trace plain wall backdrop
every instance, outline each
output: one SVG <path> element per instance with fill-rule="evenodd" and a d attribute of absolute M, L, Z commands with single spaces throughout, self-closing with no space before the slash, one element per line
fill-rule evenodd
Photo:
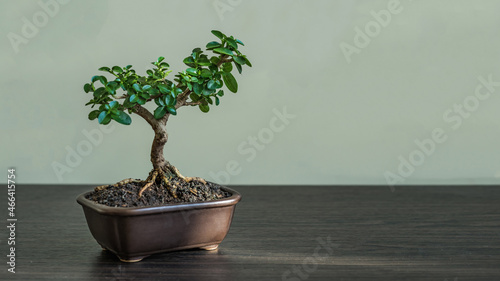
<path fill-rule="evenodd" d="M 245 68 L 242 75 L 237 75 L 240 90 L 236 95 L 228 92 L 221 100 L 221 105 L 204 114 L 196 108 L 183 108 L 167 124 L 169 137 L 164 156 L 187 176 L 198 176 L 224 184 L 483 184 L 498 183 L 500 178 L 500 16 L 500 1 L 412 0 L 334 1 L 194 0 L 158 1 L 67 0 L 13 1 L 1 0 L 0 5 L 0 54 L 1 128 L 0 139 L 1 179 L 6 182 L 7 168 L 16 167 L 18 183 L 68 184 L 73 183 L 103 184 L 115 182 L 125 178 L 145 178 L 150 170 L 149 153 L 154 131 L 139 117 L 134 115 L 130 127 L 113 122 L 106 129 L 86 118 L 91 108 L 83 105 L 91 98 L 82 89 L 101 66 L 131 65 L 142 74 L 158 56 L 164 56 L 175 73 L 186 68 L 182 61 L 196 47 L 203 47 L 215 38 L 209 30 L 216 29 L 240 39 L 246 44 L 241 50 L 252 60 L 253 68 Z"/>

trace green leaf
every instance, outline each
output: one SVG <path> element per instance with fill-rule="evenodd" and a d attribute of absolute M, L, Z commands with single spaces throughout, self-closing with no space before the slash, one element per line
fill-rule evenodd
<path fill-rule="evenodd" d="M 217 107 L 220 103 L 220 101 L 219 97 L 215 96 L 215 103 Z"/>
<path fill-rule="evenodd" d="M 96 89 L 93 94 L 95 98 L 99 99 L 99 97 L 100 99 L 105 92 L 106 94 L 106 89 L 103 87 L 99 87 L 101 88 Z"/>
<path fill-rule="evenodd" d="M 232 38 L 230 37 L 226 39 L 227 42 L 229 46 L 230 46 L 234 49 L 237 49 L 238 47 L 236 42 L 237 41 Z"/>
<path fill-rule="evenodd" d="M 133 85 L 133 89 L 137 92 L 142 92 L 142 90 L 140 86 L 138 85 L 140 84 L 134 83 Z"/>
<path fill-rule="evenodd" d="M 149 68 L 146 72 L 149 76 L 153 76 L 154 74 L 154 72 L 150 69 Z"/>
<path fill-rule="evenodd" d="M 236 80 L 234 76 L 230 73 L 225 73 L 223 76 L 224 84 L 225 82 L 226 86 L 231 92 L 236 93 L 238 89 L 238 85 Z"/>
<path fill-rule="evenodd" d="M 230 49 L 224 48 L 215 48 L 213 51 L 217 53 L 233 56 L 234 54 Z"/>
<path fill-rule="evenodd" d="M 236 42 L 241 45 L 244 46 L 244 43 L 238 39 L 236 39 Z"/>
<path fill-rule="evenodd" d="M 208 80 L 207 87 L 207 88 L 211 90 L 215 90 L 216 88 L 216 84 L 214 80 L 210 80 L 209 82 Z"/>
<path fill-rule="evenodd" d="M 104 85 L 108 84 L 107 83 L 107 78 L 104 76 L 99 76 L 99 81 Z"/>
<path fill-rule="evenodd" d="M 104 85 L 108 84 L 106 83 L 108 82 L 106 77 L 104 76 L 100 76 L 99 81 Z"/>
<path fill-rule="evenodd" d="M 118 73 L 122 73 L 123 71 L 123 69 L 122 68 L 118 66 L 115 66 L 112 68 L 113 72 Z"/>
<path fill-rule="evenodd" d="M 137 102 L 139 105 L 144 105 L 146 102 L 146 100 L 142 98 L 139 98 Z"/>
<path fill-rule="evenodd" d="M 244 60 L 245 58 L 246 64 L 250 67 L 252 67 L 252 65 L 248 59 L 247 60 L 246 56 L 243 56 Z"/>
<path fill-rule="evenodd" d="M 175 94 L 177 95 L 182 93 L 184 91 L 180 88 L 175 87 L 174 90 Z"/>
<path fill-rule="evenodd" d="M 119 105 L 118 101 L 113 101 L 109 103 L 109 107 L 112 109 L 115 108 Z"/>
<path fill-rule="evenodd" d="M 161 93 L 166 94 L 170 93 L 170 89 L 168 89 L 168 87 L 166 85 L 162 84 L 158 84 L 158 89 L 159 89 Z"/>
<path fill-rule="evenodd" d="M 112 119 L 113 119 L 119 123 L 122 124 L 126 125 L 130 125 L 131 124 L 131 120 L 130 116 L 126 113 L 120 110 L 118 115 L 112 115 Z"/>
<path fill-rule="evenodd" d="M 235 62 L 235 65 L 237 69 L 240 74 L 242 73 L 242 66 L 239 64 Z"/>
<path fill-rule="evenodd" d="M 212 72 L 210 70 L 206 69 L 202 69 L 201 72 L 201 76 L 205 78 L 207 78 L 212 76 Z"/>
<path fill-rule="evenodd" d="M 228 72 L 227 73 L 232 71 L 233 67 L 231 63 L 230 62 L 226 62 L 222 65 L 222 69 L 224 72 Z"/>
<path fill-rule="evenodd" d="M 151 86 L 149 85 L 144 85 L 142 88 L 143 91 L 147 91 L 151 89 Z"/>
<path fill-rule="evenodd" d="M 138 96 L 134 94 L 130 96 L 129 101 L 133 103 L 135 103 L 139 100 L 139 96 Z"/>
<path fill-rule="evenodd" d="M 136 105 L 128 100 L 130 99 L 125 99 L 123 103 L 123 106 L 126 108 L 130 108 L 135 106 Z"/>
<path fill-rule="evenodd" d="M 91 91 L 92 89 L 92 85 L 91 87 L 90 83 L 86 83 L 84 86 L 84 90 L 86 94 L 87 93 Z"/>
<path fill-rule="evenodd" d="M 107 83 L 106 88 L 108 91 L 109 92 L 113 95 L 114 95 L 116 90 L 119 88 L 120 88 L 120 84 L 114 81 L 112 81 Z"/>
<path fill-rule="evenodd" d="M 165 58 L 162 56 L 160 56 L 157 60 L 158 63 L 161 63 Z"/>
<path fill-rule="evenodd" d="M 211 41 L 213 42 L 209 42 L 206 46 L 207 49 L 209 50 L 223 46 L 221 45 L 222 44 L 216 41 Z"/>
<path fill-rule="evenodd" d="M 197 94 L 193 93 L 192 94 L 191 92 L 190 97 L 193 102 L 196 102 L 200 100 L 200 98 Z"/>
<path fill-rule="evenodd" d="M 209 112 L 209 108 L 210 109 L 208 105 L 206 105 L 200 104 L 199 107 L 201 111 L 205 113 Z"/>
<path fill-rule="evenodd" d="M 114 90 L 116 90 L 120 88 L 120 84 L 119 83 L 115 81 L 110 81 L 112 82 L 109 82 L 107 86 L 113 89 Z"/>
<path fill-rule="evenodd" d="M 168 112 L 169 112 L 173 115 L 177 115 L 176 109 L 173 107 L 169 107 L 167 108 Z"/>
<path fill-rule="evenodd" d="M 200 95 L 203 89 L 203 86 L 197 83 L 194 83 L 193 86 L 193 91 L 198 95 Z"/>
<path fill-rule="evenodd" d="M 190 68 L 186 69 L 186 72 L 191 75 L 198 75 L 198 73 L 197 69 L 193 68 Z"/>
<path fill-rule="evenodd" d="M 164 98 L 165 104 L 169 106 L 174 106 L 176 104 L 176 100 L 174 96 L 173 98 L 172 95 L 166 95 Z"/>
<path fill-rule="evenodd" d="M 108 67 L 102 67 L 97 70 L 102 71 L 110 72 L 110 68 Z"/>
<path fill-rule="evenodd" d="M 166 107 L 158 107 L 154 112 L 154 117 L 155 119 L 159 119 L 163 117 L 167 112 L 167 111 Z"/>
<path fill-rule="evenodd" d="M 91 111 L 88 116 L 89 120 L 93 120 L 97 118 L 99 116 L 100 112 L 99 110 L 93 110 L 95 111 Z"/>
<path fill-rule="evenodd" d="M 129 69 L 133 66 L 132 65 L 128 65 L 124 68 L 128 70 Z"/>
<path fill-rule="evenodd" d="M 163 61 L 160 65 L 160 67 L 166 68 L 170 67 L 168 63 L 164 62 Z"/>
<path fill-rule="evenodd" d="M 212 93 L 212 91 L 208 89 L 203 89 L 202 94 L 202 95 L 206 96 L 210 96 Z"/>
<path fill-rule="evenodd" d="M 234 56 L 233 59 L 235 62 L 241 65 L 245 65 L 246 64 L 246 60 L 242 57 L 238 56 Z"/>
<path fill-rule="evenodd" d="M 107 123 L 109 123 L 109 121 L 111 118 L 108 114 L 107 111 L 101 111 L 99 115 L 98 116 L 98 122 L 101 124 L 105 124 L 106 122 L 104 121 L 108 121 Z"/>
<path fill-rule="evenodd" d="M 93 83 L 99 80 L 100 76 L 93 76 L 91 80 L 92 84 Z"/>
<path fill-rule="evenodd" d="M 205 56 L 203 56 L 196 62 L 201 66 L 210 66 L 212 64 L 209 59 Z"/>
<path fill-rule="evenodd" d="M 165 106 L 165 103 L 163 98 L 156 98 L 154 99 L 156 104 L 159 106 Z"/>
<path fill-rule="evenodd" d="M 217 93 L 217 95 L 221 97 L 224 96 L 224 91 L 223 90 L 219 90 Z"/>
<path fill-rule="evenodd" d="M 212 30 L 211 33 L 215 35 L 217 37 L 222 40 L 223 38 L 224 40 L 225 35 L 221 32 L 217 30 Z"/>
<path fill-rule="evenodd" d="M 214 56 L 210 58 L 210 60 L 212 63 L 212 64 L 216 65 L 220 60 L 221 59 L 215 56 Z"/>
<path fill-rule="evenodd" d="M 152 88 L 149 90 L 149 94 L 152 96 L 157 96 L 159 94 L 159 90 L 156 88 Z"/>
<path fill-rule="evenodd" d="M 187 57 L 182 61 L 187 65 L 193 67 L 195 66 L 194 62 L 195 62 L 193 58 L 190 56 L 188 57 Z"/>

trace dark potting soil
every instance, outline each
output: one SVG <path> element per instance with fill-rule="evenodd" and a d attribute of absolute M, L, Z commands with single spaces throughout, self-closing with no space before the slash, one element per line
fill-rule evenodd
<path fill-rule="evenodd" d="M 114 207 L 145 207 L 166 205 L 174 203 L 199 202 L 215 200 L 230 197 L 230 193 L 223 191 L 219 185 L 209 182 L 206 185 L 200 182 L 194 181 L 188 183 L 174 179 L 173 182 L 177 187 L 176 191 L 177 199 L 172 196 L 164 185 L 155 183 L 142 193 L 140 199 L 138 195 L 140 189 L 144 186 L 144 183 L 129 183 L 116 187 L 112 185 L 100 190 L 91 192 L 85 198 L 104 205 Z"/>

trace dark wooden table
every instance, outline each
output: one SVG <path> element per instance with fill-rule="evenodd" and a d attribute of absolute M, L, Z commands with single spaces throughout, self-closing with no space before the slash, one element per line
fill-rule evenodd
<path fill-rule="evenodd" d="M 5 226 L 1 232 L 0 248 L 3 259 L 0 280 L 294 280 L 437 280 L 441 281 L 484 280 L 500 280 L 500 186 L 432 186 L 398 187 L 393 193 L 388 187 L 366 186 L 231 186 L 242 193 L 243 199 L 237 206 L 230 232 L 217 251 L 192 250 L 153 255 L 138 263 L 122 263 L 113 255 L 101 249 L 90 235 L 81 207 L 74 201 L 77 195 L 93 187 L 82 185 L 59 186 L 17 185 L 16 274 L 7 273 L 7 234 Z M 6 185 L 0 197 L 5 225 L 7 214 Z"/>

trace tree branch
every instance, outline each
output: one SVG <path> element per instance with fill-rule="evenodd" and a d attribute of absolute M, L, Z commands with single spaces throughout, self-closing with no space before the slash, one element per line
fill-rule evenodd
<path fill-rule="evenodd" d="M 179 104 L 179 101 L 182 103 L 186 101 L 187 99 L 187 98 L 191 92 L 189 89 L 190 88 L 186 88 L 183 93 L 180 94 L 177 98 L 178 103 L 176 104 Z M 181 106 L 177 107 L 176 105 L 176 109 L 180 107 Z"/>
<path fill-rule="evenodd" d="M 168 117 L 164 120 L 162 120 L 163 118 L 159 120 L 155 119 L 153 114 L 150 111 L 138 104 L 137 104 L 133 107 L 134 111 L 133 112 L 140 116 L 148 122 L 151 126 L 155 132 L 160 129 L 164 129 L 160 126 L 165 126 L 168 119 Z"/>
<path fill-rule="evenodd" d="M 185 102 L 184 106 L 185 105 L 186 106 L 191 106 L 200 105 L 201 103 L 201 101 L 197 101 L 199 102 Z"/>

